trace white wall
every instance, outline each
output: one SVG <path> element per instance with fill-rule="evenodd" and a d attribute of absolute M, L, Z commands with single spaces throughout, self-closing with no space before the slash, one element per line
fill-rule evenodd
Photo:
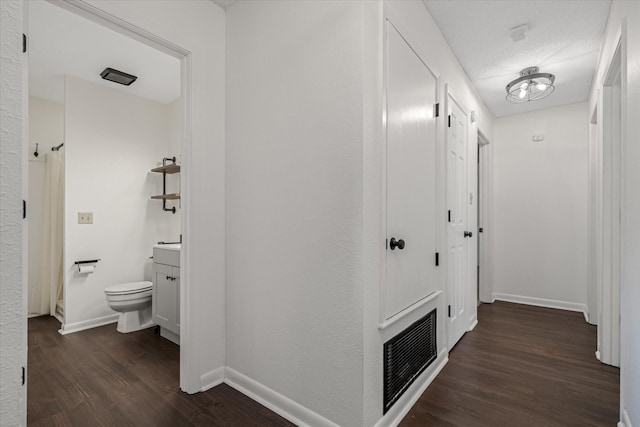
<path fill-rule="evenodd" d="M 68 76 L 65 81 L 65 216 L 64 231 L 65 311 L 63 331 L 69 332 L 105 316 L 117 314 L 108 307 L 104 293 L 104 288 L 120 283 L 151 280 L 150 268 L 153 245 L 160 241 L 176 241 L 180 233 L 179 213 L 163 212 L 161 201 L 151 200 L 150 195 L 162 194 L 162 175 L 149 170 L 162 164 L 162 158 L 178 154 L 169 152 L 169 140 L 170 106 L 124 93 L 120 91 Z M 78 273 L 74 261 L 101 259 L 94 273 L 87 275 Z M 78 224 L 78 212 L 93 212 L 93 224 Z M 167 180 L 175 180 L 170 174 Z"/>
<path fill-rule="evenodd" d="M 26 425 L 26 386 L 22 385 L 21 370 L 26 364 L 27 329 L 26 324 L 26 259 L 22 251 L 26 246 L 26 223 L 22 218 L 22 201 L 26 194 L 27 173 L 26 158 L 22 144 L 26 131 L 24 124 L 27 111 L 24 75 L 25 68 L 23 61 L 21 35 L 23 30 L 23 5 L 21 1 L 0 1 L 0 225 L 0 420 L 3 425 Z"/>
<path fill-rule="evenodd" d="M 362 116 L 361 59 L 362 25 L 361 2 L 340 2 L 240 1 L 227 9 L 227 363 L 228 367 L 343 427 L 362 424 L 362 275 L 361 266 L 362 236 Z"/>
<path fill-rule="evenodd" d="M 51 152 L 51 148 L 60 145 L 64 140 L 64 105 L 33 97 L 29 97 L 29 142 L 27 155 L 29 160 L 28 167 L 28 195 L 29 199 L 28 232 L 29 236 L 28 261 L 29 309 L 29 314 L 45 314 L 49 312 L 49 299 L 45 302 L 46 312 L 41 312 L 37 307 L 41 307 L 40 300 L 34 292 L 36 286 L 39 286 L 39 274 L 42 261 L 42 255 L 43 218 L 41 214 L 44 200 L 45 174 L 45 159 L 46 153 Z M 37 143 L 39 144 L 38 157 L 33 156 Z"/>
<path fill-rule="evenodd" d="M 640 181 L 640 147 L 637 142 L 640 138 L 640 50 L 640 3 L 633 1 L 613 1 L 611 8 L 601 47 L 600 58 L 589 99 L 589 112 L 596 106 L 609 64 L 615 51 L 619 35 L 626 30 L 626 44 L 623 53 L 622 87 L 627 96 L 623 98 L 623 112 L 622 121 L 625 134 L 622 142 L 623 158 L 621 230 L 622 239 L 621 258 L 620 314 L 621 336 L 621 383 L 620 398 L 621 420 L 626 427 L 640 424 L 640 342 L 637 338 L 640 334 L 640 311 L 636 308 L 640 302 L 640 216 L 640 193 L 637 186 Z"/>
<path fill-rule="evenodd" d="M 341 425 L 374 425 L 382 415 L 382 336 L 379 328 L 379 288 L 384 276 L 384 228 L 382 222 L 382 153 L 384 141 L 381 131 L 382 93 L 383 2 L 239 2 L 227 9 L 228 141 L 228 265 L 228 367 Z M 484 133 L 491 138 L 494 122 L 422 2 L 389 2 L 384 5 L 403 24 L 440 77 L 439 100 L 444 100 L 444 83 L 449 83 L 453 93 L 468 110 L 477 110 Z M 353 358 L 362 352 L 354 340 L 364 339 L 362 374 L 353 370 L 359 364 L 344 358 L 338 379 L 326 365 L 338 362 L 337 356 Z M 339 402 L 356 392 L 352 385 L 364 390 L 362 414 L 354 407 L 357 401 L 352 396 L 347 409 Z M 361 243 L 352 221 L 362 215 L 364 231 Z M 344 279 L 361 267 L 363 284 Z M 352 255 L 361 249 L 365 264 L 358 267 L 358 256 Z M 440 217 L 440 239 L 444 236 L 444 216 Z M 362 160 L 348 150 L 361 149 Z M 332 186 L 342 186 L 341 194 L 333 194 Z M 357 313 L 363 302 L 366 307 L 360 320 Z M 444 127 L 440 127 L 439 141 L 444 141 Z M 332 401 L 326 387 L 334 386 Z M 350 339 L 348 348 L 336 344 Z M 469 138 L 475 138 L 475 125 Z"/>
<path fill-rule="evenodd" d="M 167 153 L 169 158 L 175 156 L 178 164 L 182 164 L 182 157 L 181 146 L 184 139 L 183 132 L 183 123 L 182 110 L 184 99 L 180 97 L 168 104 L 168 124 L 167 137 L 169 145 Z M 167 183 L 167 193 L 179 193 L 181 188 L 181 179 L 182 173 L 171 175 Z M 170 206 L 176 206 L 176 209 L 181 209 L 181 199 L 167 205 Z M 175 235 L 173 240 L 169 241 L 177 241 L 179 235 Z M 181 232 L 179 221 L 176 226 Z M 177 216 L 179 211 L 175 212 Z"/>
<path fill-rule="evenodd" d="M 383 2 L 244 2 L 240 1 L 227 9 L 227 140 L 227 223 L 228 229 L 227 276 L 227 348 L 228 380 L 281 409 L 296 408 L 292 401 L 339 425 L 374 425 L 382 416 L 382 335 L 379 329 L 379 289 L 384 277 L 384 239 L 382 185 L 384 139 L 381 131 L 382 103 Z M 422 2 L 384 2 L 385 10 L 403 25 L 440 78 L 439 100 L 445 99 L 444 82 L 468 111 L 475 110 L 481 118 L 477 124 L 492 139 L 494 122 Z M 440 216 L 439 238 L 444 241 L 444 215 Z M 476 125 L 470 126 L 470 140 L 475 143 Z M 444 126 L 440 124 L 438 141 L 444 141 Z M 444 201 L 444 181 L 440 181 L 440 199 Z M 444 322 L 440 322 L 439 335 L 444 338 Z M 446 158 L 440 150 L 440 163 Z"/>
<path fill-rule="evenodd" d="M 586 102 L 496 119 L 494 134 L 494 295 L 498 299 L 513 300 L 580 311 L 584 311 L 587 300 L 587 211 L 588 116 Z M 544 135 L 544 141 L 532 142 L 532 135 Z"/>
<path fill-rule="evenodd" d="M 169 43 L 185 55 L 182 66 L 183 76 L 190 76 L 189 86 L 183 86 L 185 108 L 191 112 L 190 120 L 186 122 L 186 131 L 182 150 L 182 222 L 183 240 L 181 259 L 181 389 L 190 393 L 209 388 L 222 381 L 225 356 L 225 130 L 225 12 L 213 2 L 193 0 L 174 1 L 152 0 L 136 0 L 123 2 L 104 0 L 87 0 L 90 7 L 95 7 L 97 13 L 104 13 L 121 20 L 125 27 L 144 31 Z"/>

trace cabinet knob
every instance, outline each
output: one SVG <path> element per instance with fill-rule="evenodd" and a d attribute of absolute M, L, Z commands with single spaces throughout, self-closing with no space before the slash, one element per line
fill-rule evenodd
<path fill-rule="evenodd" d="M 467 237 L 472 237 L 472 232 L 466 231 L 465 230 L 464 235 L 465 239 Z"/>

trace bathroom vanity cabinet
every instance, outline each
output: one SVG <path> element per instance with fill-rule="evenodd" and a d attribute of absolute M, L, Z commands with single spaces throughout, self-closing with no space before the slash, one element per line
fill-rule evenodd
<path fill-rule="evenodd" d="M 158 245 L 154 247 L 153 254 L 153 278 L 152 311 L 153 321 L 160 326 L 160 335 L 179 345 L 180 341 L 180 244 L 174 244 L 172 245 Z"/>

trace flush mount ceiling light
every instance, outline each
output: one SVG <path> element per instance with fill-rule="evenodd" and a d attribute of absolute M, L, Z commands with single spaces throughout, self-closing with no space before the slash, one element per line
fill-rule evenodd
<path fill-rule="evenodd" d="M 106 68 L 100 75 L 103 79 L 107 80 L 127 86 L 131 85 L 138 77 L 133 75 L 111 68 Z"/>
<path fill-rule="evenodd" d="M 539 67 L 534 66 L 523 69 L 520 73 L 520 77 L 510 82 L 506 87 L 506 99 L 512 103 L 525 103 L 541 99 L 547 97 L 553 92 L 555 88 L 553 84 L 555 80 L 555 75 L 548 73 L 539 73 Z"/>

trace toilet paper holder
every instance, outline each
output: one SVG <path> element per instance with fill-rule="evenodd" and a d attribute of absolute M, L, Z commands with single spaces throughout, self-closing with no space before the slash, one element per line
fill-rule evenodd
<path fill-rule="evenodd" d="M 94 271 L 82 271 L 86 269 L 81 267 L 91 267 L 89 266 L 95 267 L 95 265 L 101 260 L 99 259 L 93 259 L 95 260 L 91 260 L 75 261 L 74 264 L 76 265 L 78 269 L 78 273 L 90 273 Z"/>

